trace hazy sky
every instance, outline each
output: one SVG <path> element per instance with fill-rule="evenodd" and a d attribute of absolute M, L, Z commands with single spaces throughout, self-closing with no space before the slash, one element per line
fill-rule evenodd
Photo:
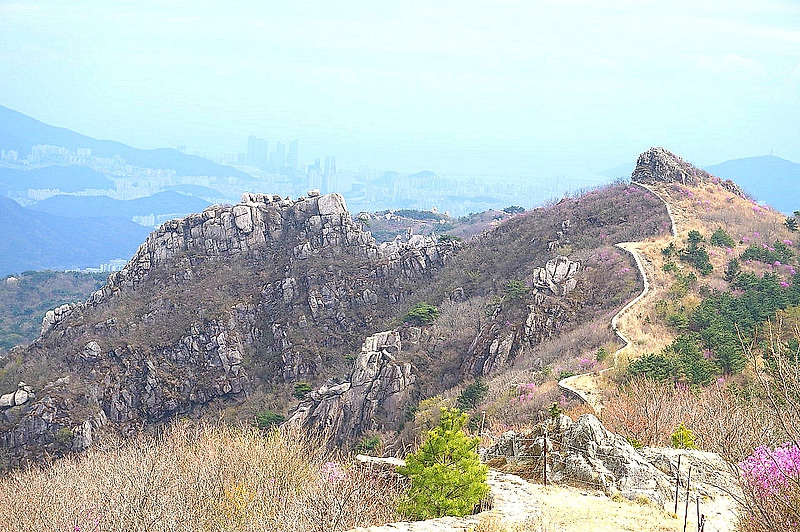
<path fill-rule="evenodd" d="M 371 165 L 383 169 L 549 176 L 601 170 L 629 161 L 650 145 L 662 145 L 701 165 L 732 158 L 773 153 L 800 162 L 800 0 L 552 0 L 451 0 L 335 2 L 329 1 L 240 1 L 0 0 L 0 103 L 48 123 L 142 147 L 178 146 L 214 153 L 244 151 L 248 134 L 287 141 L 299 136 L 301 161 L 330 153 L 339 157 L 339 166 Z"/>

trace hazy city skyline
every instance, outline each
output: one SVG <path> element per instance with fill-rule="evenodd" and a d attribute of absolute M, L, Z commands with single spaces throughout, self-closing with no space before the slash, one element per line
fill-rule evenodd
<path fill-rule="evenodd" d="M 143 148 L 183 145 L 214 157 L 246 151 L 248 136 L 287 143 L 299 137 L 302 146 L 301 165 L 332 154 L 341 168 L 363 165 L 408 172 L 429 169 L 439 173 L 489 173 L 541 176 L 594 172 L 629 162 L 650 145 L 662 145 L 701 165 L 770 152 L 800 162 L 797 126 L 800 121 L 800 3 L 789 0 L 706 2 L 574 1 L 370 2 L 324 3 L 112 2 L 0 1 L 0 103 L 48 123 Z"/>

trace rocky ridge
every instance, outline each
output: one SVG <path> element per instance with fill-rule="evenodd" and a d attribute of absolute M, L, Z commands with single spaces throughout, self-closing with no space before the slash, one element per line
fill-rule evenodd
<path fill-rule="evenodd" d="M 377 263 L 377 275 L 383 277 L 394 275 L 411 278 L 435 265 L 442 265 L 447 250 L 451 250 L 455 244 L 438 244 L 433 238 L 413 235 L 406 241 L 392 241 L 379 244 L 350 217 L 344 198 L 338 193 L 322 195 L 317 191 L 309 191 L 309 195 L 292 200 L 278 195 L 245 193 L 239 204 L 232 206 L 212 205 L 200 213 L 167 222 L 149 236 L 123 270 L 111 274 L 106 286 L 93 293 L 87 302 L 63 305 L 45 314 L 42 326 L 42 335 L 67 318 L 74 310 L 87 306 L 95 306 L 126 289 L 133 290 L 146 278 L 149 272 L 181 254 L 210 258 L 219 257 L 228 258 L 239 255 L 259 257 L 265 243 L 280 243 L 293 259 L 304 260 L 321 255 L 346 254 L 372 259 Z M 288 276 L 280 286 L 285 298 L 291 300 L 298 280 Z M 367 293 L 364 298 L 369 302 L 371 296 Z"/>
<path fill-rule="evenodd" d="M 645 184 L 666 183 L 675 183 L 696 186 L 702 182 L 718 184 L 730 192 L 742 197 L 746 197 L 744 191 L 732 181 L 718 178 L 705 171 L 694 166 L 666 149 L 659 147 L 653 147 L 639 155 L 635 168 L 631 176 L 632 182 Z"/>
<path fill-rule="evenodd" d="M 222 401 L 246 401 L 254 387 L 275 386 L 319 374 L 338 353 L 349 351 L 348 344 L 380 314 L 373 311 L 405 300 L 410 285 L 441 267 L 459 244 L 417 236 L 380 245 L 350 217 L 343 198 L 336 193 L 323 196 L 312 190 L 308 196 L 292 200 L 264 194 L 244 194 L 239 205 L 213 206 L 198 214 L 167 222 L 150 235 L 124 269 L 111 275 L 106 285 L 85 302 L 65 305 L 46 313 L 40 338 L 26 349 L 17 351 L 24 375 L 27 362 L 40 373 L 28 381 L 36 388 L 35 399 L 0 410 L 0 446 L 7 448 L 12 463 L 50 452 L 85 449 L 103 429 L 133 433 L 144 425 L 166 421 L 178 415 L 199 416 Z M 388 393 L 368 408 L 376 408 L 393 394 Z M 52 357 L 44 370 L 34 361 Z M 194 309 L 186 307 L 186 297 L 194 299 Z"/>

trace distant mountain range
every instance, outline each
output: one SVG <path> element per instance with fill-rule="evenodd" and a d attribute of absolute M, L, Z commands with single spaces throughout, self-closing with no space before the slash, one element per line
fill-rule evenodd
<path fill-rule="evenodd" d="M 180 185 L 174 185 L 165 187 L 165 190 L 178 192 L 182 194 L 210 200 L 224 197 L 223 193 L 217 190 L 206 186 L 190 184 L 182 184 Z"/>
<path fill-rule="evenodd" d="M 616 179 L 617 178 L 623 177 L 627 178 L 630 177 L 636 165 L 633 161 L 632 163 L 627 163 L 599 172 L 599 175 Z"/>
<path fill-rule="evenodd" d="M 61 146 L 73 151 L 82 148 L 91 148 L 93 156 L 110 158 L 119 155 L 131 164 L 145 168 L 174 170 L 178 176 L 199 176 L 232 177 L 249 180 L 254 179 L 250 175 L 228 166 L 222 165 L 200 157 L 185 154 L 176 150 L 167 148 L 146 150 L 134 148 L 118 142 L 95 139 L 69 130 L 48 125 L 4 106 L 0 106 L 0 148 L 15 150 L 26 155 L 34 145 L 48 145 Z"/>
<path fill-rule="evenodd" d="M 113 217 L 72 219 L 24 208 L 9 198 L 0 196 L 0 276 L 30 270 L 54 269 L 59 270 L 95 267 L 111 259 L 131 257 L 139 245 L 149 233 L 149 229 L 129 221 Z"/>
<path fill-rule="evenodd" d="M 112 259 L 128 259 L 148 234 L 150 229 L 132 222 L 133 217 L 154 215 L 156 219 L 201 211 L 210 203 L 196 196 L 204 195 L 216 201 L 223 195 L 217 190 L 197 185 L 174 185 L 174 189 L 146 197 L 124 201 L 105 196 L 77 196 L 68 194 L 96 190 L 114 190 L 116 185 L 113 179 L 92 167 L 81 165 L 80 156 L 74 165 L 72 161 L 30 168 L 0 165 L 0 196 L 10 196 L 26 201 L 35 197 L 29 190 L 53 189 L 65 193 L 50 197 L 26 208 L 9 198 L 0 197 L 0 275 L 30 270 L 51 269 L 80 269 L 97 266 Z M 140 150 L 117 142 L 97 140 L 66 129 L 51 126 L 0 105 L 0 149 L 17 151 L 19 158 L 24 160 L 35 145 L 50 145 L 62 147 L 74 152 L 82 148 L 91 148 L 91 156 L 105 158 L 122 157 L 128 164 L 148 170 L 172 170 L 179 176 L 204 176 L 215 178 L 253 180 L 251 176 L 236 169 L 171 149 Z"/>
<path fill-rule="evenodd" d="M 121 218 L 130 221 L 134 216 L 151 214 L 158 215 L 180 214 L 184 215 L 201 211 L 210 204 L 202 199 L 170 191 L 158 193 L 152 196 L 129 200 L 119 200 L 104 196 L 88 196 L 56 195 L 31 205 L 29 208 L 36 211 L 71 218 L 102 217 Z"/>
<path fill-rule="evenodd" d="M 790 213 L 796 210 L 800 210 L 800 164 L 778 157 L 770 155 L 737 159 L 706 167 L 705 170 L 720 178 L 733 180 L 760 202 L 764 202 L 784 213 Z"/>
<path fill-rule="evenodd" d="M 56 189 L 66 192 L 77 192 L 88 189 L 105 190 L 114 188 L 114 182 L 103 174 L 85 166 L 71 165 L 53 165 L 29 170 L 0 167 L 0 193 L 7 195 L 8 193 L 26 191 L 30 189 Z"/>

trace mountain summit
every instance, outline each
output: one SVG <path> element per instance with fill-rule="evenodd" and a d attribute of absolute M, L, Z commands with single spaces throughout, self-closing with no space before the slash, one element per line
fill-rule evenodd
<path fill-rule="evenodd" d="M 727 190 L 741 197 L 746 197 L 744 191 L 733 181 L 724 181 L 703 170 L 692 165 L 673 153 L 661 147 L 653 147 L 642 153 L 638 158 L 631 177 L 632 181 L 645 184 L 652 183 L 675 183 L 696 186 L 702 183 L 714 183 L 719 184 Z"/>

